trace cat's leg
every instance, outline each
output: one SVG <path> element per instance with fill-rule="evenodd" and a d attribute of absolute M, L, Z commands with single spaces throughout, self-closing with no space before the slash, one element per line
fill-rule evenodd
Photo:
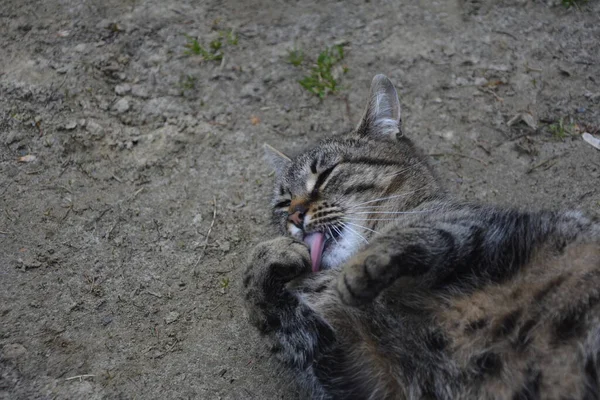
<path fill-rule="evenodd" d="M 251 254 L 246 269 L 243 281 L 243 287 L 246 307 L 252 324 L 262 333 L 268 336 L 273 341 L 273 349 L 281 360 L 291 366 L 304 371 L 327 344 L 332 342 L 333 332 L 326 322 L 304 303 L 301 296 L 288 288 L 311 272 L 311 262 L 307 247 L 302 243 L 287 237 L 281 237 L 258 245 Z"/>
<path fill-rule="evenodd" d="M 416 276 L 424 274 L 435 265 L 447 264 L 453 257 L 452 253 L 455 240 L 447 235 L 441 235 L 434 230 L 426 228 L 408 228 L 400 232 L 393 230 L 386 234 L 373 239 L 369 246 L 350 260 L 343 268 L 337 283 L 337 289 L 343 302 L 350 305 L 359 305 L 372 300 L 401 276 Z"/>
<path fill-rule="evenodd" d="M 368 247 L 352 259 L 342 270 L 337 285 L 342 300 L 347 304 L 357 305 L 370 301 L 402 275 L 418 277 L 426 286 L 437 287 L 458 283 L 472 285 L 507 278 L 525 264 L 541 243 L 546 243 L 552 249 L 559 249 L 569 243 L 584 237 L 598 237 L 598 225 L 594 225 L 592 221 L 578 213 L 553 213 L 549 212 L 529 213 L 489 208 L 469 210 L 465 208 L 449 213 L 438 220 L 430 219 L 421 225 L 404 227 L 394 227 L 384 234 L 373 239 Z"/>

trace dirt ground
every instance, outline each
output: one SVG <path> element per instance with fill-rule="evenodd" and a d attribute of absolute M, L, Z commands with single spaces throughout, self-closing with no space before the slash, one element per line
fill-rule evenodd
<path fill-rule="evenodd" d="M 335 1 L 45 0 L 3 0 L 0 16 L 0 399 L 259 399 L 294 398 L 295 387 L 245 320 L 238 293 L 242 260 L 254 244 L 270 236 L 268 204 L 272 176 L 261 155 L 263 141 L 292 154 L 327 135 L 347 130 L 358 121 L 374 73 L 386 73 L 397 86 L 403 107 L 405 132 L 429 153 L 450 190 L 462 198 L 526 207 L 570 207 L 600 214 L 600 152 L 581 139 L 583 130 L 597 135 L 600 122 L 600 2 L 593 0 L 568 8 L 538 0 L 388 1 Z M 321 49 L 344 42 L 348 72 L 340 78 L 341 93 L 321 101 L 297 84 Z M 225 43 L 220 63 L 184 54 L 188 34 L 204 45 L 233 29 L 238 44 Z M 298 68 L 286 61 L 289 49 L 302 48 L 307 58 Z"/>

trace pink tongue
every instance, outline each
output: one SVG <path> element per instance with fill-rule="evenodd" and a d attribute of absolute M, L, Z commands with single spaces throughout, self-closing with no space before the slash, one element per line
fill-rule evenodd
<path fill-rule="evenodd" d="M 320 267 L 321 261 L 324 245 L 324 234 L 319 232 L 318 232 L 307 235 L 304 239 L 305 243 L 309 246 L 310 250 L 311 259 L 313 272 L 318 272 Z"/>

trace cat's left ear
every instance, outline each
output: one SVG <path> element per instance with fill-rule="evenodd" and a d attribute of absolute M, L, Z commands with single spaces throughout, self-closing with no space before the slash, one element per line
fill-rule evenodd
<path fill-rule="evenodd" d="M 287 156 L 273 147 L 265 143 L 263 146 L 265 154 L 265 159 L 267 160 L 278 176 L 281 176 L 291 163 L 291 159 Z"/>
<path fill-rule="evenodd" d="M 374 77 L 371 84 L 370 95 L 364 114 L 357 127 L 357 133 L 361 136 L 368 136 L 381 139 L 388 138 L 394 140 L 402 136 L 401 117 L 401 107 L 395 87 L 392 83 L 385 75 L 379 74 Z"/>

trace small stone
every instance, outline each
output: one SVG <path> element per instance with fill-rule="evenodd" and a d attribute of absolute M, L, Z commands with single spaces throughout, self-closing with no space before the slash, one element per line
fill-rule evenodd
<path fill-rule="evenodd" d="M 96 26 L 96 28 L 101 29 L 109 29 L 112 24 L 114 24 L 114 21 L 106 19 L 102 19 Z"/>
<path fill-rule="evenodd" d="M 201 222 L 202 224 L 203 218 L 203 217 L 201 213 L 198 213 L 193 217 L 192 224 L 197 226 L 198 224 L 199 226 Z"/>
<path fill-rule="evenodd" d="M 133 85 L 131 88 L 131 94 L 134 96 L 141 98 L 147 98 L 150 96 L 146 87 L 142 85 Z"/>
<path fill-rule="evenodd" d="M 124 95 L 130 92 L 131 91 L 131 87 L 129 84 L 125 83 L 124 84 L 120 84 L 115 87 L 115 93 L 118 95 Z"/>
<path fill-rule="evenodd" d="M 76 45 L 73 50 L 76 52 L 82 53 L 83 52 L 86 50 L 86 45 L 85 43 L 81 43 L 77 45 Z"/>
<path fill-rule="evenodd" d="M 225 253 L 229 252 L 231 248 L 230 242 L 228 241 L 224 241 L 226 242 L 221 243 L 219 248 Z"/>
<path fill-rule="evenodd" d="M 16 359 L 21 357 L 27 353 L 27 351 L 25 347 L 20 344 L 16 343 L 12 343 L 4 346 L 2 352 L 3 358 L 10 359 Z"/>
<path fill-rule="evenodd" d="M 108 315 L 104 317 L 103 317 L 101 322 L 103 326 L 107 326 L 109 324 L 113 321 L 113 317 L 112 315 Z"/>
<path fill-rule="evenodd" d="M 121 98 L 112 106 L 113 110 L 120 114 L 124 113 L 128 111 L 130 107 L 129 102 L 126 98 Z"/>
<path fill-rule="evenodd" d="M 492 70 L 502 72 L 507 72 L 512 70 L 511 66 L 502 64 L 490 64 L 487 68 L 488 70 Z"/>
<path fill-rule="evenodd" d="M 450 44 L 442 49 L 443 53 L 447 56 L 449 57 L 453 56 L 456 52 L 454 45 Z"/>
<path fill-rule="evenodd" d="M 469 80 L 463 77 L 457 77 L 455 81 L 456 85 L 459 86 L 465 86 L 469 84 Z"/>
<path fill-rule="evenodd" d="M 173 311 L 167 314 L 165 318 L 165 322 L 166 324 L 170 324 L 178 320 L 180 316 L 179 312 Z"/>
<path fill-rule="evenodd" d="M 20 265 L 21 268 L 25 270 L 35 269 L 41 267 L 42 263 L 39 261 L 35 259 L 31 258 L 27 258 L 23 259 L 20 258 L 17 260 Z"/>
<path fill-rule="evenodd" d="M 102 136 L 104 132 L 104 128 L 99 124 L 93 120 L 89 120 L 86 125 L 86 130 L 93 136 Z"/>
<path fill-rule="evenodd" d="M 67 123 L 66 123 L 64 127 L 65 130 L 74 130 L 77 126 L 77 122 L 75 121 L 71 121 Z"/>

